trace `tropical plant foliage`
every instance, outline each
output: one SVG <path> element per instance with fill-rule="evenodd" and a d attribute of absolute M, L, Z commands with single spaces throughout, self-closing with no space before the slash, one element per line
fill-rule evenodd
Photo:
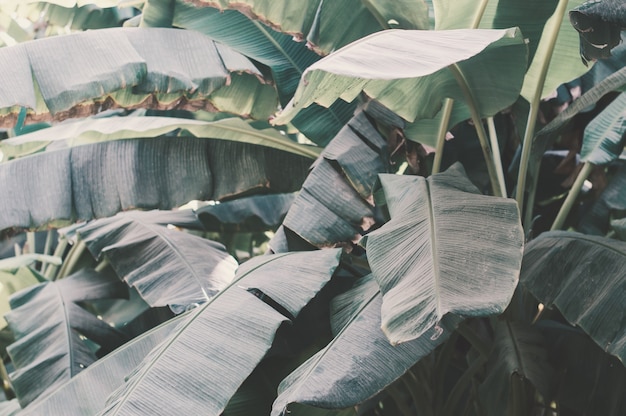
<path fill-rule="evenodd" d="M 0 402 L 0 415 L 379 415 L 626 415 L 626 276 L 626 163 L 623 158 L 626 133 L 625 49 L 616 47 L 626 14 L 620 1 L 408 0 L 291 1 L 257 0 L 53 0 L 36 3 L 4 2 L 0 10 L 0 86 L 0 268 L 0 344 L 5 402 Z"/>

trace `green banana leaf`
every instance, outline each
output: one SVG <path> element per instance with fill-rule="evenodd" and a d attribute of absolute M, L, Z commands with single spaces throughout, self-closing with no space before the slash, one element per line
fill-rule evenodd
<path fill-rule="evenodd" d="M 124 383 L 124 379 L 132 369 L 139 365 L 149 352 L 162 342 L 166 340 L 173 331 L 191 317 L 193 311 L 172 319 L 132 340 L 117 349 L 99 360 L 60 386 L 52 393 L 35 401 L 23 409 L 20 415 L 94 415 L 104 407 L 107 397 L 116 389 Z"/>
<path fill-rule="evenodd" d="M 148 0 L 143 10 L 141 25 L 148 27 L 178 27 L 199 32 L 219 42 L 268 67 L 277 88 L 281 105 L 285 105 L 292 98 L 302 74 L 308 66 L 320 59 L 318 55 L 308 49 L 304 43 L 294 41 L 291 36 L 272 30 L 257 22 L 251 20 L 236 10 L 220 10 L 210 7 L 196 7 L 181 0 Z M 339 102 L 327 109 L 316 105 L 312 106 L 293 120 L 292 124 L 310 139 L 319 145 L 324 146 L 342 128 L 352 115 L 356 105 Z"/>
<path fill-rule="evenodd" d="M 256 128 L 250 123 L 238 118 L 228 118 L 212 122 L 165 117 L 137 117 L 89 118 L 73 122 L 68 122 L 52 127 L 0 141 L 0 150 L 3 154 L 3 161 L 32 154 L 49 148 L 54 149 L 114 140 L 155 137 L 166 135 L 191 136 L 202 138 L 212 138 L 266 146 L 314 159 L 321 153 L 320 149 L 295 143 L 275 128 Z"/>
<path fill-rule="evenodd" d="M 432 118 L 439 110 L 444 97 L 465 102 L 464 95 L 449 67 L 455 64 L 470 89 L 477 111 L 483 116 L 491 116 L 514 102 L 519 95 L 526 65 L 526 47 L 522 35 L 517 29 L 497 30 L 459 30 L 450 31 L 413 31 L 391 30 L 371 35 L 351 44 L 313 64 L 305 71 L 293 99 L 273 121 L 277 124 L 287 123 L 302 109 L 314 103 L 327 107 L 338 99 L 350 102 L 356 99 L 362 92 L 374 99 L 409 122 L 423 118 Z"/>
<path fill-rule="evenodd" d="M 374 211 L 370 201 L 377 174 L 390 171 L 387 153 L 387 144 L 364 112 L 359 111 L 329 144 L 315 163 L 311 171 L 283 222 L 283 226 L 294 232 L 312 246 L 323 247 L 356 240 L 358 236 L 374 224 Z M 277 239 L 273 239 L 270 245 L 275 252 L 287 251 L 289 244 L 282 243 Z"/>
<path fill-rule="evenodd" d="M 440 326 L 430 328 L 421 338 L 396 346 L 390 345 L 379 326 L 382 298 L 376 282 L 370 275 L 359 280 L 353 289 L 333 299 L 331 321 L 335 335 L 328 345 L 304 363 L 283 380 L 279 387 L 279 394 L 273 405 L 272 416 L 290 414 L 290 404 L 295 403 L 330 409 L 348 408 L 362 402 L 378 393 L 398 378 L 417 362 L 446 340 L 461 319 L 451 315 L 446 317 Z"/>
<path fill-rule="evenodd" d="M 291 194 L 261 195 L 239 198 L 235 200 L 217 204 L 204 206 L 195 212 L 207 231 L 219 231 L 258 232 L 278 228 L 298 194 L 290 193 Z"/>
<path fill-rule="evenodd" d="M 181 311 L 190 305 L 203 303 L 229 284 L 234 277 L 238 262 L 225 251 L 224 246 L 192 234 L 170 229 L 162 223 L 175 213 L 154 211 L 147 212 L 129 211 L 91 222 L 75 231 L 96 259 L 106 258 L 120 278 L 137 290 L 145 301 L 152 307 L 169 306 L 175 311 Z M 183 215 L 194 215 L 188 211 L 177 211 Z M 163 213 L 166 218 L 159 218 Z"/>
<path fill-rule="evenodd" d="M 607 58 L 611 56 L 611 49 L 620 44 L 620 31 L 626 27 L 626 7 L 622 0 L 602 0 L 604 1 L 593 0 L 584 3 L 569 12 L 570 21 L 574 28 L 579 32 L 580 40 L 580 54 L 584 62 Z"/>
<path fill-rule="evenodd" d="M 618 238 L 622 241 L 626 241 L 626 218 L 619 218 L 621 219 L 612 220 L 610 224 L 612 229 L 613 230 L 614 230 Z"/>
<path fill-rule="evenodd" d="M 247 113 L 253 105 L 264 104 L 266 117 L 276 109 L 277 101 L 274 87 L 258 83 L 263 79 L 252 63 L 228 51 L 222 46 L 218 49 L 215 43 L 198 33 L 168 29 L 113 28 L 40 39 L 0 50 L 1 73 L 0 82 L 0 107 L 4 114 L 2 123 L 11 125 L 15 115 L 11 113 L 21 107 L 28 107 L 31 121 L 53 117 L 57 119 L 81 116 L 109 108 L 121 107 L 182 108 L 198 108 Z M 239 109 L 241 100 L 249 104 Z M 223 108 L 229 101 L 234 102 L 227 108 Z M 215 103 L 210 98 L 216 93 Z"/>
<path fill-rule="evenodd" d="M 626 131 L 626 94 L 622 93 L 585 127 L 585 130 L 581 152 L 581 160 L 596 165 L 605 165 L 618 158 L 624 149 L 624 142 L 623 138 Z"/>
<path fill-rule="evenodd" d="M 607 234 L 612 227 L 610 220 L 620 213 L 626 211 L 626 194 L 623 189 L 626 189 L 626 162 L 621 161 L 620 165 L 613 174 L 610 181 L 588 211 L 587 210 L 582 218 L 576 226 L 576 230 L 585 234 L 603 236 Z"/>
<path fill-rule="evenodd" d="M 523 261 L 520 282 L 533 295 L 548 308 L 555 306 L 570 323 L 579 327 L 605 351 L 618 357 L 623 365 L 626 360 L 626 334 L 625 305 L 623 301 L 625 286 L 623 267 L 626 261 L 626 243 L 602 237 L 588 236 L 578 233 L 554 231 L 542 234 L 527 245 Z"/>
<path fill-rule="evenodd" d="M 399 29 L 428 29 L 428 8 L 423 0 L 405 0 L 393 1 L 373 0 L 365 1 L 355 0 L 326 2 L 319 0 L 311 0 L 298 2 L 269 0 L 220 0 L 216 1 L 196 0 L 195 5 L 237 10 L 253 19 L 258 20 L 278 31 L 286 33 L 301 41 L 306 40 L 310 47 L 322 54 L 327 54 L 358 39 L 377 31 L 391 27 Z"/>
<path fill-rule="evenodd" d="M 517 206 L 513 200 L 482 195 L 467 178 L 461 165 L 457 163 L 444 172 L 427 178 L 392 175 L 379 175 L 391 220 L 378 229 L 370 233 L 363 239 L 372 273 L 379 284 L 383 293 L 382 326 L 384 332 L 394 345 L 417 338 L 442 319 L 446 313 L 452 312 L 467 316 L 483 316 L 501 313 L 509 303 L 517 284 L 522 257 L 524 237 Z"/>
<path fill-rule="evenodd" d="M 96 354 L 83 339 L 89 339 L 105 351 L 109 351 L 126 341 L 126 336 L 121 332 L 82 308 L 79 303 L 108 298 L 121 298 L 127 296 L 127 287 L 114 277 L 103 275 L 89 269 L 85 269 L 62 280 L 41 284 L 17 293 L 10 299 L 12 311 L 5 316 L 16 342 L 6 348 L 16 369 L 10 376 L 15 393 L 23 407 L 38 397 L 46 395 L 98 359 Z"/>
<path fill-rule="evenodd" d="M 295 317 L 308 302 L 330 279 L 339 261 L 340 250 L 323 250 L 314 252 L 256 257 L 245 263 L 239 268 L 234 282 L 204 305 L 182 326 L 176 329 L 168 340 L 155 349 L 132 374 L 124 385 L 110 396 L 105 409 L 99 415 L 124 414 L 140 407 L 143 412 L 154 414 L 221 414 L 230 398 L 261 360 L 271 346 L 278 328 L 287 318 L 247 290 L 255 289 L 280 304 L 289 315 Z"/>
<path fill-rule="evenodd" d="M 310 159 L 262 146 L 219 140 L 162 137 L 151 139 L 119 140 L 45 152 L 0 164 L 0 229 L 11 227 L 39 227 L 46 224 L 58 225 L 79 219 L 84 220 L 111 216 L 119 211 L 138 208 L 147 209 L 171 209 L 194 199 L 207 200 L 221 200 L 243 194 L 294 192 L 300 188 L 309 167 Z"/>
<path fill-rule="evenodd" d="M 543 336 L 537 328 L 521 322 L 498 320 L 495 326 L 494 347 L 490 354 L 486 376 L 479 388 L 480 398 L 487 415 L 499 416 L 507 409 L 511 412 L 520 404 L 514 402 L 511 391 L 514 377 L 529 380 L 546 399 L 551 397 L 556 374 L 548 361 L 548 349 Z"/>
<path fill-rule="evenodd" d="M 0 330 L 4 329 L 7 325 L 4 315 L 8 313 L 11 309 L 9 299 L 11 295 L 21 290 L 38 284 L 45 280 L 37 273 L 26 267 L 21 267 L 13 273 L 1 270 L 0 266 L 0 317 Z"/>

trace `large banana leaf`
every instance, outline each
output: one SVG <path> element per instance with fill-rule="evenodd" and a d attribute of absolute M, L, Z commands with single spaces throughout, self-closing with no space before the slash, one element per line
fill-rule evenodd
<path fill-rule="evenodd" d="M 370 202 L 373 188 L 377 178 L 375 174 L 389 171 L 386 142 L 378 132 L 365 113 L 361 111 L 357 113 L 329 144 L 314 165 L 300 192 L 286 216 L 283 225 L 314 246 L 331 246 L 337 243 L 354 240 L 374 223 L 374 214 Z M 275 239 L 270 243 L 275 252 L 288 250 Z"/>
<path fill-rule="evenodd" d="M 581 153 L 581 161 L 588 162 L 598 165 L 605 165 L 619 157 L 624 148 L 624 142 L 623 138 L 626 131 L 626 94 L 622 93 L 585 127 L 585 131 Z"/>
<path fill-rule="evenodd" d="M 274 88 L 268 85 L 259 85 L 260 75 L 252 63 L 197 33 L 170 29 L 113 28 L 40 39 L 0 50 L 0 107 L 5 114 L 4 122 L 10 124 L 14 117 L 5 113 L 23 107 L 29 108 L 33 119 L 45 118 L 48 112 L 57 119 L 79 116 L 115 107 L 192 108 L 215 109 L 236 112 L 241 110 L 250 112 L 250 103 L 263 103 L 266 116 L 273 112 L 277 103 Z M 238 100 L 249 104 L 241 108 Z M 242 76 L 230 76 L 241 71 Z M 250 85 L 250 78 L 256 80 Z"/>
<path fill-rule="evenodd" d="M 611 49 L 620 44 L 620 33 L 621 29 L 626 28 L 626 6 L 622 0 L 604 0 L 602 1 L 594 0 L 585 2 L 569 13 L 571 23 L 579 33 L 580 37 L 580 54 L 584 61 L 588 61 L 605 58 L 611 56 Z"/>
<path fill-rule="evenodd" d="M 21 267 L 14 272 L 5 271 L 0 269 L 0 317 L 0 331 L 6 327 L 7 323 L 3 316 L 11 310 L 9 299 L 11 295 L 21 290 L 41 283 L 44 279 L 28 267 Z"/>
<path fill-rule="evenodd" d="M 360 280 L 353 289 L 334 299 L 332 306 L 332 323 L 335 336 L 329 344 L 295 370 L 280 384 L 278 397 L 274 403 L 272 415 L 290 414 L 288 408 L 291 403 L 299 403 L 323 408 L 338 409 L 354 406 L 377 394 L 403 374 L 420 359 L 428 354 L 447 339 L 461 319 L 451 315 L 446 317 L 440 326 L 432 327 L 419 338 L 401 345 L 391 346 L 379 326 L 382 298 L 376 282 L 369 276 Z"/>
<path fill-rule="evenodd" d="M 405 31 L 401 30 L 390 30 L 374 34 L 351 44 L 313 64 L 305 71 L 293 99 L 273 122 L 280 124 L 288 122 L 302 109 L 314 103 L 329 106 L 338 99 L 351 102 L 362 93 L 381 102 L 384 106 L 410 122 L 423 118 L 431 118 L 439 111 L 443 98 L 465 101 L 463 93 L 449 67 L 453 64 L 459 70 L 472 93 L 473 103 L 481 115 L 490 116 L 514 102 L 519 95 L 526 65 L 526 45 L 518 29 L 500 30 Z"/>
<path fill-rule="evenodd" d="M 546 399 L 552 392 L 552 384 L 556 375 L 548 360 L 548 350 L 541 332 L 535 327 L 520 322 L 499 320 L 495 326 L 494 347 L 490 354 L 487 374 L 484 381 L 479 388 L 481 400 L 487 415 L 499 416 L 507 409 L 512 413 L 519 404 L 512 400 L 511 391 L 514 377 L 529 380 Z"/>
<path fill-rule="evenodd" d="M 236 10 L 220 10 L 210 7 L 196 7 L 181 0 L 147 0 L 142 16 L 142 26 L 157 27 L 178 27 L 200 32 L 267 66 L 277 87 L 281 104 L 285 105 L 291 98 L 305 69 L 319 59 L 318 55 L 308 49 L 304 43 L 294 41 L 291 36 L 272 30 L 261 24 L 251 20 Z M 295 118 L 291 123 L 310 139 L 321 145 L 325 145 L 344 125 L 352 115 L 355 106 L 344 103 L 337 103 L 328 109 L 314 105 Z"/>
<path fill-rule="evenodd" d="M 449 312 L 470 316 L 482 316 L 500 313 L 507 307 L 517 283 L 522 257 L 524 236 L 516 203 L 512 200 L 481 195 L 467 178 L 461 165 L 456 163 L 445 172 L 428 178 L 391 175 L 379 175 L 391 220 L 364 238 L 371 270 L 383 293 L 382 329 L 393 344 L 416 339 L 438 322 Z"/>
<path fill-rule="evenodd" d="M 105 218 L 91 222 L 76 231 L 94 257 L 107 259 L 119 277 L 130 286 L 135 287 L 145 301 L 152 307 L 169 306 L 177 310 L 195 303 L 204 303 L 232 281 L 238 264 L 225 250 L 224 246 L 206 239 L 187 233 L 167 228 L 169 212 L 164 213 L 166 224 L 159 217 L 160 211 L 143 212 L 139 211 L 129 211 L 110 218 Z M 189 211 L 179 211 L 183 216 L 190 215 L 195 216 Z"/>
<path fill-rule="evenodd" d="M 0 229 L 11 227 L 35 227 L 63 220 L 88 219 L 110 216 L 120 211 L 133 208 L 154 209 L 170 209 L 194 199 L 218 200 L 245 193 L 266 192 L 293 192 L 300 188 L 310 164 L 309 159 L 262 146 L 218 140 L 161 137 L 153 139 L 120 140 L 49 151 L 0 164 Z"/>
<path fill-rule="evenodd" d="M 391 27 L 402 29 L 428 29 L 428 10 L 423 0 L 382 1 L 378 0 L 371 1 L 351 0 L 338 2 L 334 1 L 311 0 L 296 2 L 285 0 L 192 0 L 195 5 L 238 10 L 253 19 L 258 20 L 279 31 L 290 34 L 299 40 L 306 40 L 311 47 L 323 54 L 329 53 L 351 42 L 377 31 Z"/>
<path fill-rule="evenodd" d="M 6 349 L 9 354 L 16 369 L 11 375 L 12 385 L 23 407 L 38 397 L 45 395 L 81 371 L 97 359 L 95 353 L 83 339 L 87 338 L 109 352 L 126 340 L 124 334 L 82 308 L 79 303 L 108 298 L 118 298 L 127 296 L 127 287 L 114 277 L 110 277 L 86 269 L 56 282 L 43 283 L 18 293 L 11 298 L 12 311 L 5 316 L 16 341 Z"/>
<path fill-rule="evenodd" d="M 233 394 L 261 360 L 271 345 L 278 327 L 288 319 L 245 289 L 256 289 L 280 304 L 290 315 L 297 316 L 302 308 L 330 279 L 338 263 L 340 250 L 324 250 L 314 252 L 256 257 L 243 264 L 238 270 L 236 279 L 231 286 L 221 292 L 204 305 L 164 343 L 155 349 L 133 373 L 123 387 L 110 396 L 102 415 L 128 414 L 137 409 L 146 414 L 220 414 Z"/>
<path fill-rule="evenodd" d="M 565 318 L 572 324 L 580 327 L 605 351 L 616 356 L 624 363 L 626 359 L 626 305 L 623 300 L 626 289 L 626 281 L 624 277 L 624 264 L 626 264 L 626 243 L 602 237 L 588 236 L 576 233 L 555 231 L 543 234 L 528 244 L 524 257 L 520 281 L 523 286 L 548 308 L 556 306 Z"/>
<path fill-rule="evenodd" d="M 255 128 L 250 123 L 238 118 L 228 118 L 212 122 L 165 117 L 145 117 L 89 118 L 74 122 L 68 122 L 52 127 L 0 141 L 0 147 L 5 161 L 10 159 L 27 155 L 47 149 L 56 149 L 106 141 L 126 139 L 156 137 L 164 135 L 192 136 L 202 138 L 212 138 L 261 145 L 312 158 L 319 156 L 320 150 L 312 146 L 300 145 L 287 138 L 274 128 Z"/>
<path fill-rule="evenodd" d="M 154 348 L 166 339 L 177 326 L 184 323 L 191 316 L 187 314 L 172 319 L 132 340 L 117 349 L 99 360 L 59 387 L 52 394 L 35 401 L 26 407 L 20 414 L 24 416 L 31 415 L 94 415 L 104 407 L 107 397 L 116 389 L 124 383 L 124 379 L 146 356 Z"/>

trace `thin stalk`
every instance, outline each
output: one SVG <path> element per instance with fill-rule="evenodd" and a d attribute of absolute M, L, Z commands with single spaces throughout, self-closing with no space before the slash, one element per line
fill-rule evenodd
<path fill-rule="evenodd" d="M 110 264 L 107 257 L 104 257 L 98 264 L 95 268 L 94 270 L 99 273 L 103 271 L 108 267 L 110 266 Z"/>
<path fill-rule="evenodd" d="M 498 176 L 499 183 L 501 187 L 500 191 L 504 197 L 508 195 L 506 187 L 505 179 L 502 165 L 501 160 L 501 156 L 497 134 L 493 117 L 486 118 L 491 146 L 492 151 L 497 174 Z"/>
<path fill-rule="evenodd" d="M 499 181 L 495 165 L 487 136 L 479 113 L 477 108 L 476 101 L 466 79 L 456 64 L 453 64 L 448 67 L 454 76 L 458 84 L 469 107 L 473 123 L 474 123 L 484 157 L 492 187 L 493 194 L 500 197 L 504 196 L 501 192 L 502 186 Z"/>
<path fill-rule="evenodd" d="M 2 379 L 2 389 L 5 395 L 7 401 L 15 398 L 16 396 L 5 366 L 4 361 L 0 359 L 0 376 Z"/>
<path fill-rule="evenodd" d="M 65 238 L 59 239 L 59 241 L 53 255 L 57 257 L 62 257 L 68 244 L 68 240 Z M 60 267 L 52 264 L 49 264 L 45 271 L 44 276 L 45 277 L 50 280 L 56 280 L 56 275 Z"/>
<path fill-rule="evenodd" d="M 482 0 L 481 4 L 478 7 L 476 15 L 475 15 L 470 28 L 474 29 L 478 28 L 479 25 L 482 19 L 487 5 L 488 5 L 489 1 L 490 0 Z"/>
<path fill-rule="evenodd" d="M 45 255 L 51 254 L 50 253 L 52 242 L 52 230 L 48 230 L 46 238 L 43 253 Z M 44 261 L 42 261 L 40 269 L 40 272 L 43 274 L 46 269 L 46 267 L 48 263 Z"/>
<path fill-rule="evenodd" d="M 540 71 L 530 99 L 530 110 L 522 145 L 522 152 L 518 177 L 516 197 L 520 213 L 524 213 L 525 184 L 534 134 L 541 98 L 541 93 L 543 89 L 554 49 L 558 36 L 563 18 L 567 10 L 568 0 L 560 0 L 554 12 L 556 19 L 554 28 L 548 35 L 548 52 L 546 56 L 542 58 L 543 64 Z"/>
<path fill-rule="evenodd" d="M 566 198 L 550 230 L 558 230 L 562 228 L 571 210 L 574 205 L 586 179 L 587 179 L 594 167 L 593 163 L 585 162 Z"/>
<path fill-rule="evenodd" d="M 454 100 L 447 98 L 443 106 L 442 111 L 442 118 L 439 125 L 437 142 L 433 164 L 431 173 L 434 174 L 438 173 L 440 171 L 446 137 L 448 131 L 448 127 L 452 112 L 454 103 Z"/>
<path fill-rule="evenodd" d="M 35 247 L 36 241 L 35 232 L 31 231 L 26 232 L 27 240 L 26 242 L 28 249 L 25 253 L 35 253 Z"/>

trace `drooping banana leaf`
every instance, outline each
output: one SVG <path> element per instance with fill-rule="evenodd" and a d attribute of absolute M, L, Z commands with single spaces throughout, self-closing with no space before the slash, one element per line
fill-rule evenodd
<path fill-rule="evenodd" d="M 120 211 L 137 208 L 148 209 L 170 209 L 194 199 L 207 200 L 219 200 L 245 194 L 260 192 L 293 192 L 300 188 L 309 167 L 310 159 L 262 146 L 218 140 L 161 137 L 153 139 L 120 140 L 46 152 L 0 164 L 0 229 L 11 227 L 36 227 L 51 223 L 57 224 L 78 219 L 86 220 L 110 216 Z"/>
<path fill-rule="evenodd" d="M 290 194 L 262 195 L 241 198 L 214 205 L 208 205 L 197 210 L 198 217 L 207 231 L 244 231 L 248 232 L 269 230 L 279 226 L 296 197 L 295 192 Z"/>
<path fill-rule="evenodd" d="M 494 347 L 490 354 L 488 365 L 487 375 L 479 388 L 480 398 L 487 415 L 500 415 L 507 409 L 514 411 L 515 406 L 520 404 L 514 402 L 510 391 L 514 388 L 512 378 L 517 377 L 530 381 L 547 400 L 552 394 L 555 372 L 548 361 L 548 350 L 542 334 L 537 328 L 521 322 L 498 320 L 495 329 Z"/>
<path fill-rule="evenodd" d="M 0 317 L 0 331 L 6 327 L 7 323 L 3 316 L 11 310 L 9 299 L 11 295 L 21 290 L 38 284 L 45 280 L 37 273 L 26 267 L 21 267 L 13 273 L 1 270 L 0 271 Z"/>
<path fill-rule="evenodd" d="M 616 356 L 624 363 L 626 359 L 626 306 L 623 301 L 626 290 L 626 280 L 624 280 L 624 264 L 626 264 L 626 243 L 603 237 L 588 236 L 577 233 L 556 231 L 542 234 L 527 246 L 523 261 L 520 281 L 523 286 L 548 308 L 555 306 L 570 323 L 581 328 L 605 351 Z"/>
<path fill-rule="evenodd" d="M 140 408 L 142 413 L 159 414 L 220 414 L 233 394 L 261 360 L 271 345 L 278 327 L 289 319 L 245 289 L 255 289 L 279 304 L 292 316 L 296 316 L 304 306 L 330 279 L 338 263 L 340 250 L 323 250 L 312 252 L 256 257 L 245 263 L 239 268 L 234 282 L 204 305 L 164 343 L 155 349 L 133 373 L 122 387 L 109 397 L 106 407 L 99 415 L 126 414 Z"/>
<path fill-rule="evenodd" d="M 428 29 L 428 10 L 423 0 L 404 0 L 391 2 L 378 0 L 363 1 L 353 0 L 338 2 L 326 2 L 318 0 L 309 0 L 300 2 L 260 0 L 244 0 L 240 1 L 226 0 L 211 1 L 203 0 L 187 0 L 198 6 L 208 6 L 222 9 L 234 9 L 279 31 L 294 36 L 298 41 L 306 40 L 311 47 L 322 54 L 327 54 L 351 42 L 377 31 L 391 27 L 399 29 Z"/>
<path fill-rule="evenodd" d="M 293 99 L 273 121 L 277 124 L 287 123 L 302 109 L 314 103 L 327 107 L 339 99 L 348 102 L 355 100 L 362 92 L 410 122 L 423 118 L 431 118 L 439 111 L 443 98 L 465 101 L 463 94 L 449 66 L 456 65 L 472 93 L 475 107 L 481 116 L 490 116 L 514 102 L 519 95 L 526 65 L 526 48 L 521 33 L 516 29 L 502 30 L 405 31 L 401 30 L 390 30 L 374 34 L 353 43 L 313 64 L 305 71 Z"/>
<path fill-rule="evenodd" d="M 148 355 L 150 351 L 166 339 L 177 326 L 182 324 L 194 314 L 180 315 L 126 343 L 114 351 L 99 360 L 78 374 L 49 395 L 33 402 L 20 413 L 25 416 L 30 415 L 57 415 L 64 414 L 68 415 L 95 414 L 104 407 L 107 397 L 116 389 L 124 383 L 124 378 Z"/>
<path fill-rule="evenodd" d="M 304 43 L 294 41 L 291 36 L 275 31 L 258 22 L 251 20 L 236 10 L 220 10 L 210 7 L 196 7 L 181 0 L 148 0 L 144 6 L 141 25 L 149 27 L 178 27 L 199 32 L 267 66 L 277 87 L 281 105 L 284 105 L 292 98 L 304 69 L 321 58 L 308 49 Z M 314 105 L 295 118 L 292 123 L 296 127 L 311 140 L 323 146 L 338 132 L 351 117 L 355 107 L 353 104 L 337 103 L 328 109 Z"/>
<path fill-rule="evenodd" d="M 169 306 L 177 310 L 184 310 L 188 305 L 204 303 L 232 281 L 238 264 L 225 250 L 223 245 L 191 234 L 168 228 L 158 221 L 158 212 L 130 211 L 91 222 L 77 230 L 79 237 L 83 240 L 94 257 L 98 259 L 106 258 L 120 278 L 130 286 L 135 287 L 145 301 L 152 307 Z"/>
<path fill-rule="evenodd" d="M 36 398 L 46 395 L 97 360 L 96 354 L 84 340 L 86 338 L 100 346 L 104 350 L 110 351 L 125 341 L 125 335 L 82 308 L 79 303 L 106 298 L 119 298 L 127 296 L 127 286 L 114 277 L 106 276 L 85 268 L 79 272 L 61 280 L 41 284 L 17 293 L 11 299 L 11 311 L 5 317 L 16 339 L 7 349 L 16 370 L 10 375 L 13 386 L 21 405 L 25 406 Z"/>
<path fill-rule="evenodd" d="M 113 140 L 156 137 L 164 135 L 191 136 L 202 138 L 212 138 L 266 146 L 311 158 L 319 156 L 320 150 L 312 146 L 299 145 L 286 137 L 274 128 L 256 128 L 248 122 L 234 117 L 211 122 L 165 117 L 137 117 L 89 118 L 74 122 L 68 122 L 52 127 L 0 141 L 0 150 L 3 154 L 4 161 L 49 149 L 50 150 Z"/>
<path fill-rule="evenodd" d="M 584 3 L 569 12 L 570 21 L 574 28 L 579 32 L 580 40 L 580 54 L 584 62 L 611 57 L 611 50 L 620 43 L 620 31 L 626 27 L 626 6 L 622 0 L 592 0 Z"/>
<path fill-rule="evenodd" d="M 369 202 L 376 179 L 376 174 L 389 171 L 386 141 L 380 135 L 364 112 L 358 112 L 330 143 L 322 153 L 321 157 L 316 161 L 300 192 L 284 220 L 283 226 L 291 230 L 311 245 L 321 247 L 357 239 L 359 234 L 370 228 L 375 223 L 373 209 Z M 270 244 L 276 252 L 283 251 L 283 245 L 274 240 Z"/>
<path fill-rule="evenodd" d="M 4 113 L 3 124 L 11 126 L 16 115 L 11 112 L 22 107 L 29 108 L 29 121 L 53 117 L 59 119 L 82 116 L 110 108 L 121 107 L 178 108 L 215 109 L 218 104 L 211 101 L 212 94 L 221 97 L 220 103 L 231 104 L 218 110 L 250 113 L 250 103 L 263 103 L 267 115 L 273 112 L 277 103 L 273 87 L 259 84 L 261 76 L 252 63 L 239 57 L 233 65 L 230 58 L 234 52 L 223 53 L 214 42 L 195 32 L 167 29 L 114 28 L 83 32 L 26 42 L 0 51 L 1 76 L 0 81 L 0 107 Z M 243 100 L 247 105 L 242 108 L 237 100 Z M 257 80 L 250 85 L 248 76 Z M 228 95 L 231 100 L 225 100 L 222 95 Z"/>
<path fill-rule="evenodd" d="M 279 395 L 274 403 L 272 415 L 277 416 L 289 413 L 289 404 L 298 403 L 322 408 L 337 409 L 352 407 L 377 394 L 403 374 L 420 359 L 428 354 L 438 345 L 445 341 L 461 319 L 451 315 L 447 316 L 440 326 L 430 328 L 421 338 L 396 346 L 390 345 L 379 327 L 382 298 L 376 282 L 370 276 L 360 280 L 353 289 L 335 298 L 332 305 L 332 324 L 335 335 L 332 341 L 324 348 L 291 373 L 279 386 Z"/>
<path fill-rule="evenodd" d="M 581 152 L 581 160 L 585 162 L 589 162 L 595 165 L 605 165 L 619 157 L 624 148 L 624 136 L 626 132 L 626 94 L 622 93 L 585 127 L 585 132 Z"/>
<path fill-rule="evenodd" d="M 121 10 L 116 7 L 118 2 L 113 0 L 80 2 L 64 1 L 23 1 L 9 0 L 3 2 L 15 15 L 35 23 L 42 20 L 49 26 L 64 28 L 68 27 L 74 30 L 80 30 L 97 29 L 121 26 L 125 18 L 132 17 L 132 9 Z"/>
<path fill-rule="evenodd" d="M 517 284 L 522 257 L 524 236 L 516 204 L 511 199 L 483 196 L 467 178 L 461 165 L 456 163 L 446 171 L 428 178 L 391 175 L 379 175 L 391 221 L 364 237 L 369 264 L 383 294 L 382 329 L 393 344 L 409 341 L 418 337 L 442 319 L 446 313 L 452 312 L 468 316 L 482 316 L 500 313 L 506 308 Z"/>

